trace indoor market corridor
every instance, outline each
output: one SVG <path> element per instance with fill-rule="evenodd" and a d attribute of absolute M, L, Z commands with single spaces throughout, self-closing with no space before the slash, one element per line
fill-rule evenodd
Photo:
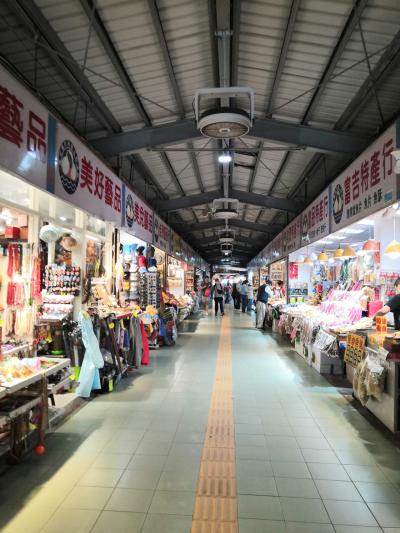
<path fill-rule="evenodd" d="M 46 442 L 46 453 L 43 457 L 29 456 L 21 465 L 13 467 L 1 477 L 0 530 L 6 533 L 85 533 L 198 533 L 279 533 L 355 533 L 400 532 L 400 452 L 383 433 L 373 427 L 327 380 L 312 369 L 286 345 L 281 344 L 270 334 L 256 330 L 250 316 L 230 312 L 223 318 L 188 319 L 174 349 L 151 351 L 151 365 L 120 383 L 113 393 L 98 397 L 68 419 Z"/>

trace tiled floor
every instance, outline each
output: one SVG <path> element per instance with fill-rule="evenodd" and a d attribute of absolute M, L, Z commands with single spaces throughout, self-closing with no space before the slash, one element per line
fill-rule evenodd
<path fill-rule="evenodd" d="M 122 382 L 111 395 L 99 397 L 74 415 L 47 440 L 46 454 L 40 458 L 31 456 L 0 478 L 0 530 L 6 533 L 101 532 L 124 533 L 189 533 L 215 366 L 221 318 L 209 317 L 198 322 L 193 318 L 184 325 L 189 332 L 180 336 L 177 347 L 152 352 L 152 365 Z M 400 533 L 400 452 L 381 433 L 369 424 L 326 380 L 311 369 L 284 344 L 268 334 L 255 330 L 249 317 L 231 313 L 231 329 L 234 396 L 239 533 L 389 533 Z"/>

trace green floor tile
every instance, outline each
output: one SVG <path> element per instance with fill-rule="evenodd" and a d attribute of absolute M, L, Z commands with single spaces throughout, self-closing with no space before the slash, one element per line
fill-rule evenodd
<path fill-rule="evenodd" d="M 275 480 L 279 496 L 284 497 L 318 498 L 319 500 L 320 496 L 316 487 L 313 480 L 309 479 L 287 478 L 275 478 Z"/>
<path fill-rule="evenodd" d="M 238 495 L 238 518 L 251 518 L 265 520 L 272 520 L 279 521 L 283 520 L 283 517 L 279 499 L 280 498 L 267 496 L 243 495 Z"/>
<path fill-rule="evenodd" d="M 320 500 L 313 499 L 280 497 L 280 501 L 285 521 L 295 522 L 320 523 L 331 523 L 323 504 Z"/>
<path fill-rule="evenodd" d="M 73 531 L 75 533 L 89 533 L 92 529 L 101 512 L 102 511 L 96 510 L 70 509 L 58 509 L 46 524 L 41 533 L 59 533 L 66 530 Z"/>
<path fill-rule="evenodd" d="M 111 511 L 121 511 L 137 513 L 145 513 L 148 511 L 153 495 L 154 491 L 150 490 L 129 489 L 123 488 L 116 488 L 109 499 L 105 509 Z"/>
<path fill-rule="evenodd" d="M 125 471 L 119 480 L 118 484 L 118 488 L 140 489 L 147 490 L 153 490 L 156 488 L 160 478 L 161 472 L 157 470 L 151 470 L 147 469 L 143 470 L 129 470 L 131 469 Z"/>
<path fill-rule="evenodd" d="M 146 514 L 141 513 L 123 512 L 107 511 L 103 511 L 100 515 L 94 527 L 91 531 L 94 533 L 141 533 Z"/>
<path fill-rule="evenodd" d="M 376 526 L 377 523 L 373 515 L 366 504 L 362 502 L 356 502 L 333 500 L 324 500 L 324 503 L 331 520 L 333 524 L 343 525 L 364 526 Z"/>
<path fill-rule="evenodd" d="M 160 514 L 181 515 L 192 516 L 195 496 L 195 492 L 181 491 L 165 491 L 157 490 L 154 494 L 149 511 L 150 514 Z"/>
<path fill-rule="evenodd" d="M 239 525 L 239 533 L 286 533 L 285 523 L 282 521 L 265 520 L 247 519 L 239 519 L 238 523 Z"/>
<path fill-rule="evenodd" d="M 148 514 L 144 523 L 141 533 L 189 533 L 193 519 L 189 516 L 177 516 L 162 514 Z"/>

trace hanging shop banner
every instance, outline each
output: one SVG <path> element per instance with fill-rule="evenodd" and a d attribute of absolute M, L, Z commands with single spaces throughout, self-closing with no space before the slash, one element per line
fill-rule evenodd
<path fill-rule="evenodd" d="M 391 153 L 397 146 L 396 131 L 396 123 L 383 134 L 348 167 L 331 185 L 331 232 L 335 231 L 369 215 L 396 201 L 397 197 L 397 181 L 394 169 L 394 162 Z"/>
<path fill-rule="evenodd" d="M 329 235 L 330 231 L 329 222 L 329 188 L 327 188 L 305 209 L 301 215 L 301 246 L 303 246 L 314 242 L 324 237 Z"/>
<path fill-rule="evenodd" d="M 178 259 L 182 259 L 182 241 L 178 234 L 176 232 L 172 231 L 171 232 L 171 255 L 172 255 Z"/>
<path fill-rule="evenodd" d="M 167 253 L 171 253 L 170 238 L 170 229 L 168 225 L 159 217 L 154 213 L 154 222 L 153 245 L 166 252 Z"/>
<path fill-rule="evenodd" d="M 55 172 L 54 183 L 48 183 L 48 189 L 58 197 L 67 201 L 73 205 L 84 210 L 101 219 L 120 225 L 123 212 L 123 185 L 120 179 L 112 173 L 104 163 L 98 158 L 75 136 L 63 124 L 57 123 Z"/>
<path fill-rule="evenodd" d="M 46 190 L 47 173 L 53 171 L 54 161 L 54 131 L 55 121 L 46 108 L 18 81 L 0 64 L 0 164 L 10 171 L 26 179 L 30 183 Z"/>
<path fill-rule="evenodd" d="M 142 240 L 148 243 L 153 243 L 153 210 L 133 192 L 124 186 L 124 194 L 123 209 L 122 226 L 130 233 Z"/>
<path fill-rule="evenodd" d="M 349 333 L 347 336 L 346 350 L 345 351 L 344 358 L 344 362 L 356 368 L 363 358 L 365 345 L 365 337 L 363 336 Z"/>
<path fill-rule="evenodd" d="M 283 255 L 287 255 L 296 250 L 300 248 L 301 234 L 301 216 L 299 215 L 283 230 L 282 235 L 282 249 Z"/>
<path fill-rule="evenodd" d="M 283 232 L 279 234 L 273 239 L 272 244 L 272 261 L 274 261 L 282 257 L 283 255 L 283 247 L 284 249 L 283 242 Z"/>

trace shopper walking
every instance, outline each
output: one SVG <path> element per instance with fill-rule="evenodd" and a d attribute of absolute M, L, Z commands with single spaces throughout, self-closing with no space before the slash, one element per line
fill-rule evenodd
<path fill-rule="evenodd" d="M 269 297 L 272 297 L 273 295 L 271 288 L 271 280 L 265 280 L 260 286 L 257 292 L 256 303 L 256 327 L 262 330 L 264 323 L 265 317 L 266 307 Z"/>
<path fill-rule="evenodd" d="M 247 281 L 245 278 L 242 283 L 240 287 L 241 299 L 241 303 L 242 313 L 245 313 L 247 309 L 248 298 L 247 289 Z"/>
<path fill-rule="evenodd" d="M 202 304 L 205 315 L 208 315 L 210 298 L 211 294 L 211 286 L 209 278 L 206 276 L 201 286 Z"/>
<path fill-rule="evenodd" d="M 252 311 L 253 307 L 254 297 L 254 289 L 252 284 L 250 280 L 247 285 L 247 300 L 248 298 L 247 307 L 247 312 L 248 312 Z"/>
<path fill-rule="evenodd" d="M 225 304 L 230 304 L 232 299 L 232 288 L 229 282 L 226 285 L 224 290 L 225 294 Z"/>
<path fill-rule="evenodd" d="M 217 316 L 218 312 L 218 307 L 220 308 L 220 312 L 222 317 L 224 314 L 224 309 L 223 296 L 224 294 L 223 287 L 219 279 L 220 278 L 216 278 L 215 283 L 213 287 L 213 295 L 215 307 L 215 316 Z"/>
<path fill-rule="evenodd" d="M 235 310 L 239 310 L 240 308 L 240 304 L 241 298 L 239 288 L 237 283 L 235 283 L 233 284 L 232 293 L 232 297 L 234 301 L 234 306 Z"/>

